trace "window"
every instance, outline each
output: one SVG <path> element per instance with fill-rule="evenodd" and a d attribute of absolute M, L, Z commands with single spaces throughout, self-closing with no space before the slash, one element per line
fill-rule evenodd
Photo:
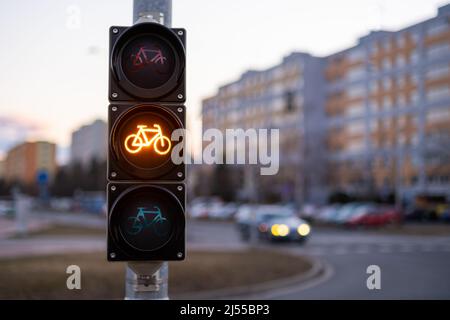
<path fill-rule="evenodd" d="M 363 150 L 364 148 L 364 140 L 362 139 L 356 139 L 358 140 L 353 140 L 349 142 L 346 146 L 345 150 L 351 152 L 358 152 Z"/>
<path fill-rule="evenodd" d="M 396 67 L 398 68 L 402 68 L 404 67 L 406 63 L 405 59 L 403 55 L 398 55 L 396 61 Z"/>
<path fill-rule="evenodd" d="M 345 114 L 348 116 L 349 116 L 353 117 L 362 115 L 364 112 L 364 106 L 360 103 L 355 103 L 347 106 Z"/>
<path fill-rule="evenodd" d="M 411 73 L 410 79 L 413 86 L 417 86 L 419 81 L 419 77 L 417 73 L 413 73 L 412 75 Z"/>
<path fill-rule="evenodd" d="M 359 83 L 361 84 L 352 85 L 347 91 L 347 96 L 352 99 L 353 98 L 363 97 L 365 94 L 365 87 L 363 83 Z"/>
<path fill-rule="evenodd" d="M 411 105 L 417 105 L 419 101 L 419 95 L 417 91 L 416 90 L 411 93 Z"/>
<path fill-rule="evenodd" d="M 396 44 L 397 42 L 397 47 L 401 48 L 405 46 L 405 37 L 404 33 L 400 33 L 399 35 L 398 33 Z"/>
<path fill-rule="evenodd" d="M 364 60 L 365 56 L 365 52 L 364 52 L 363 48 L 358 48 L 351 50 L 348 54 L 348 59 L 353 62 L 358 61 Z"/>
<path fill-rule="evenodd" d="M 359 120 L 361 121 L 353 121 L 348 124 L 346 128 L 348 133 L 351 135 L 358 135 L 363 134 L 365 129 L 365 125 L 363 121 Z"/>
<path fill-rule="evenodd" d="M 397 79 L 397 87 L 400 88 L 404 87 L 405 83 L 405 79 L 404 76 L 399 76 Z"/>
<path fill-rule="evenodd" d="M 429 24 L 427 28 L 427 35 L 433 36 L 444 32 L 447 30 L 448 30 L 449 26 L 446 20 L 439 20 L 429 23 Z"/>
<path fill-rule="evenodd" d="M 363 65 L 358 67 L 354 68 L 349 71 L 347 75 L 347 80 L 351 81 L 355 80 L 360 79 L 364 76 L 365 72 Z"/>
<path fill-rule="evenodd" d="M 385 78 L 382 83 L 383 85 L 383 89 L 386 91 L 392 90 L 391 89 L 393 85 L 393 80 L 389 78 Z"/>
<path fill-rule="evenodd" d="M 442 64 L 440 65 L 430 66 L 426 72 L 426 79 L 429 80 L 433 80 L 441 78 L 448 77 L 450 74 L 450 68 L 448 64 Z"/>
<path fill-rule="evenodd" d="M 389 110 L 392 106 L 392 102 L 390 97 L 389 96 L 385 96 L 387 97 L 384 97 L 383 102 L 383 106 L 384 110 Z"/>
<path fill-rule="evenodd" d="M 432 59 L 444 56 L 450 52 L 450 47 L 448 43 L 440 43 L 440 44 L 432 46 L 433 47 L 428 48 L 427 53 L 427 57 L 428 59 Z"/>
<path fill-rule="evenodd" d="M 414 51 L 410 56 L 410 64 L 416 64 L 419 60 L 419 56 L 418 52 Z"/>
<path fill-rule="evenodd" d="M 450 109 L 440 108 L 436 108 L 428 111 L 427 114 L 426 119 L 427 117 L 427 122 L 436 122 L 450 118 Z"/>
<path fill-rule="evenodd" d="M 371 94 L 373 94 L 378 91 L 378 87 L 377 82 L 378 81 L 372 80 L 369 82 L 369 90 Z"/>
<path fill-rule="evenodd" d="M 420 41 L 421 36 L 417 31 L 413 33 L 411 33 L 411 37 L 412 41 L 415 45 L 418 45 Z"/>
<path fill-rule="evenodd" d="M 450 97 L 450 92 L 449 87 L 448 85 L 444 85 L 446 86 L 433 87 L 427 90 L 426 97 L 429 102 L 437 101 Z"/>
<path fill-rule="evenodd" d="M 406 100 L 404 94 L 400 94 L 398 95 L 397 96 L 397 106 L 402 107 L 406 105 Z"/>
<path fill-rule="evenodd" d="M 293 111 L 295 108 L 294 99 L 295 97 L 293 92 L 289 91 L 287 92 L 286 92 L 284 96 L 285 102 L 285 110 L 289 112 Z"/>

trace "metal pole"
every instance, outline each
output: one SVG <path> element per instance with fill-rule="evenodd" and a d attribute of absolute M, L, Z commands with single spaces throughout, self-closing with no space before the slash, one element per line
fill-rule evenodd
<path fill-rule="evenodd" d="M 160 23 L 170 28 L 172 24 L 172 0 L 134 0 L 133 7 L 133 23 L 136 23 L 140 17 L 147 15 L 149 13 L 160 13 L 163 15 L 163 19 Z M 157 17 L 152 17 L 155 19 Z"/>
<path fill-rule="evenodd" d="M 168 262 L 164 261 L 144 262 L 127 262 L 125 281 L 125 300 L 168 300 Z M 134 0 L 133 9 L 133 22 L 137 23 L 149 21 L 161 23 L 168 27 L 171 27 L 171 18 L 172 0 Z"/>

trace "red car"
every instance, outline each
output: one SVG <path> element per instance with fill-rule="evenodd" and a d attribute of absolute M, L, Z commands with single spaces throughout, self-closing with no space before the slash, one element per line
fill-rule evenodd
<path fill-rule="evenodd" d="M 401 223 L 403 216 L 402 211 L 399 210 L 394 207 L 386 207 L 383 211 L 380 218 L 380 222 L 382 225 L 391 224 L 396 224 Z"/>
<path fill-rule="evenodd" d="M 378 207 L 368 211 L 364 215 L 358 216 L 353 219 L 349 220 L 349 225 L 358 226 L 356 225 L 371 226 L 381 226 L 389 224 L 398 223 L 402 222 L 402 212 L 393 207 L 383 206 L 385 207 Z"/>

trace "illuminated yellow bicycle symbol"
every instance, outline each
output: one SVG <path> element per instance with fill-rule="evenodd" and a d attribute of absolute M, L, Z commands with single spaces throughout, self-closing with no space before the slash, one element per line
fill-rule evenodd
<path fill-rule="evenodd" d="M 153 145 L 154 149 L 158 154 L 163 155 L 167 154 L 170 150 L 171 146 L 171 140 L 167 137 L 163 135 L 160 125 L 154 124 L 152 129 L 145 125 L 137 125 L 138 130 L 137 133 L 130 134 L 125 140 L 124 143 L 125 149 L 130 153 L 134 154 L 139 152 L 142 148 L 146 147 L 150 147 Z M 147 133 L 157 133 L 150 139 L 148 138 Z"/>

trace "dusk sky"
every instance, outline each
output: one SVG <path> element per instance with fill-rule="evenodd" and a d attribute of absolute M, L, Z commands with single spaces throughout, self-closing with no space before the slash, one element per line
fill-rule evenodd
<path fill-rule="evenodd" d="M 110 25 L 130 25 L 132 21 L 132 0 L 111 0 L 19 0 L 15 1 L 3 1 L 0 5 L 0 37 L 4 41 L 0 53 L 0 157 L 11 147 L 21 141 L 44 139 L 59 143 L 58 159 L 63 163 L 67 158 L 67 148 L 70 144 L 70 135 L 73 130 L 98 118 L 106 119 L 108 102 L 107 95 L 108 55 L 108 30 Z M 293 51 L 304 51 L 317 55 L 326 55 L 355 44 L 358 38 L 375 29 L 396 30 L 435 15 L 438 6 L 444 5 L 447 1 L 401 0 L 392 1 L 360 0 L 345 0 L 341 1 L 325 0 L 304 1 L 284 0 L 273 1 L 259 0 L 173 0 L 173 26 L 187 28 L 188 86 L 188 100 L 186 104 L 191 128 L 200 129 L 200 108 L 202 99 L 215 93 L 218 86 L 237 79 L 246 69 L 262 69 L 277 63 L 286 55 Z"/>

